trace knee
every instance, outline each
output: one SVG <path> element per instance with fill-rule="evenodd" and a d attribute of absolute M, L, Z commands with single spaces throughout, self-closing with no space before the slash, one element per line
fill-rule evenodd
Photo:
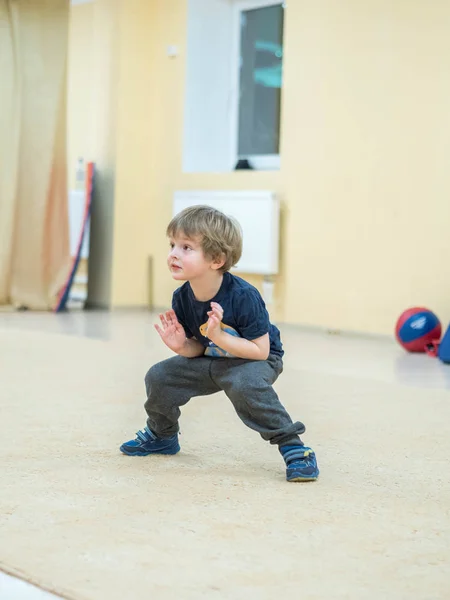
<path fill-rule="evenodd" d="M 230 399 L 240 401 L 244 401 L 250 405 L 256 405 L 260 402 L 262 397 L 273 389 L 271 384 L 263 377 L 256 378 L 240 377 L 234 377 L 225 390 Z"/>
<path fill-rule="evenodd" d="M 161 384 L 164 380 L 165 375 L 164 374 L 165 371 L 164 366 L 164 360 L 163 362 L 157 363 L 151 367 L 145 376 L 145 384 L 147 392 L 152 388 Z"/>

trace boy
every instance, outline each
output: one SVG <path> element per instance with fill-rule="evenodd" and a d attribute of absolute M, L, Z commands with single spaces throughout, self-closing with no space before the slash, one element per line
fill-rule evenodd
<path fill-rule="evenodd" d="M 210 206 L 194 206 L 184 210 L 173 218 L 166 231 L 171 244 L 167 261 L 174 280 L 186 282 L 173 294 L 172 310 L 160 315 L 161 326 L 155 326 L 163 342 L 178 355 L 156 364 L 148 372 L 145 378 L 147 397 L 145 407 L 148 417 L 146 427 L 138 432 L 136 439 L 123 443 L 120 449 L 125 455 L 142 456 L 150 454 L 176 454 L 180 449 L 178 439 L 180 408 L 195 396 L 208 395 L 223 390 L 231 401 L 238 415 L 245 425 L 258 432 L 264 440 L 278 446 L 286 465 L 286 479 L 291 482 L 316 480 L 319 472 L 314 452 L 303 444 L 298 435 L 306 430 L 301 422 L 294 423 L 280 402 L 272 386 L 283 369 L 283 352 L 279 331 L 271 322 L 263 300 L 256 288 L 228 272 L 237 263 L 242 253 L 242 235 L 239 225 L 232 219 Z"/>

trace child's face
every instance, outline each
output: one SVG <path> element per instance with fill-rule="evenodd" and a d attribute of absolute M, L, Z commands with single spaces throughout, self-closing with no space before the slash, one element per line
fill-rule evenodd
<path fill-rule="evenodd" d="M 176 280 L 193 280 L 204 277 L 208 273 L 216 272 L 221 265 L 218 261 L 211 260 L 206 257 L 203 251 L 200 238 L 187 238 L 182 233 L 174 237 L 169 239 L 170 245 L 170 250 L 167 261 L 172 277 Z"/>

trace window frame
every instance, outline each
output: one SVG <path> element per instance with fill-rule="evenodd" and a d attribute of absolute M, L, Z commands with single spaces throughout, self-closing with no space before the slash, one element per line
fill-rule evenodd
<path fill-rule="evenodd" d="M 241 14 L 246 11 L 273 6 L 279 6 L 286 7 L 286 2 L 283 0 L 234 0 L 232 8 L 233 12 L 232 25 L 232 47 L 231 45 L 232 59 L 230 117 L 230 143 L 231 153 L 230 160 L 233 170 L 240 158 L 238 151 L 239 127 L 239 98 L 240 76 L 240 52 L 241 30 Z M 256 170 L 279 170 L 281 167 L 281 160 L 280 153 L 276 154 L 264 155 L 249 155 L 241 158 L 247 159 L 252 167 Z"/>

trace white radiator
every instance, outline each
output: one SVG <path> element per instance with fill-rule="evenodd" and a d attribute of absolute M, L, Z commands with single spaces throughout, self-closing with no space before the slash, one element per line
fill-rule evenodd
<path fill-rule="evenodd" d="M 280 210 L 279 201 L 275 193 L 268 191 L 258 191 L 176 191 L 174 195 L 173 211 L 174 215 L 189 206 L 202 204 L 211 206 L 237 219 L 242 227 L 244 239 L 243 244 L 243 254 L 237 266 L 232 271 L 251 274 L 273 275 L 278 273 L 279 265 L 279 214 Z"/>

